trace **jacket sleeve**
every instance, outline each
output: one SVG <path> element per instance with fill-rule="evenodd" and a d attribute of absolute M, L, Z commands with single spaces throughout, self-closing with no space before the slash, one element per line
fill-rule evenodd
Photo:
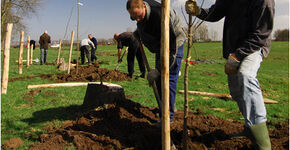
<path fill-rule="evenodd" d="M 250 21 L 252 22 L 247 38 L 242 41 L 235 52 L 236 57 L 240 60 L 241 60 L 245 57 L 254 52 L 261 49 L 261 48 L 269 52 L 270 45 L 271 41 L 271 34 L 273 27 L 274 7 L 274 0 L 258 0 L 260 1 L 255 1 L 255 4 L 251 5 L 253 6 L 250 11 L 251 11 L 250 14 L 252 14 Z"/>
<path fill-rule="evenodd" d="M 199 19 L 211 22 L 215 22 L 221 20 L 224 16 L 225 18 L 227 8 L 225 7 L 227 7 L 225 2 L 223 1 L 225 0 L 216 0 L 216 3 L 209 8 L 205 9 L 201 8 L 201 12 L 200 15 L 197 16 Z"/>

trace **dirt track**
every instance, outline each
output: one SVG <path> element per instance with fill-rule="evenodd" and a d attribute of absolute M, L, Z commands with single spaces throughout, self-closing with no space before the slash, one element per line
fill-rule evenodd
<path fill-rule="evenodd" d="M 73 143 L 79 150 L 96 149 L 124 149 L 131 150 L 135 149 L 142 150 L 155 150 L 160 149 L 160 128 L 153 125 L 158 119 L 158 110 L 155 108 L 149 108 L 128 100 L 120 100 L 120 101 L 100 107 L 94 110 L 85 113 L 75 120 L 68 120 L 61 128 L 47 127 L 48 133 L 40 135 L 40 142 L 31 145 L 30 149 L 33 150 L 46 148 L 49 149 L 61 149 Z M 229 139 L 228 134 L 243 130 L 243 124 L 235 121 L 233 122 L 227 121 L 212 115 L 204 115 L 198 111 L 194 113 L 189 113 L 188 127 L 189 131 L 189 138 L 188 149 L 252 149 L 252 145 L 249 139 L 243 138 Z M 272 149 L 288 149 L 289 145 L 289 128 L 287 123 L 283 124 L 277 124 L 275 129 L 270 131 L 270 136 L 272 144 Z M 174 121 L 171 125 L 171 133 L 172 139 L 178 149 L 182 149 L 183 112 L 177 111 L 175 117 Z M 84 111 L 80 109 L 79 113 Z"/>

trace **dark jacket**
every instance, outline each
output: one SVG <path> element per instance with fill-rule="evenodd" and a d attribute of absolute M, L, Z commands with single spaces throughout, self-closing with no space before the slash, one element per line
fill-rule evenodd
<path fill-rule="evenodd" d="M 144 45 L 148 48 L 150 52 L 155 53 L 160 53 L 161 30 L 161 5 L 160 3 L 153 0 L 144 0 L 144 2 L 147 7 L 147 8 L 144 20 L 140 22 L 137 22 L 137 31 L 134 32 L 134 35 L 136 35 L 136 37 L 140 37 Z M 169 38 L 170 42 L 169 47 L 171 56 L 172 55 L 176 55 L 176 50 L 183 44 L 185 39 L 185 35 L 183 31 L 182 30 L 182 24 L 179 18 L 174 10 L 170 10 L 170 21 L 169 25 L 170 29 L 169 34 Z"/>
<path fill-rule="evenodd" d="M 92 39 L 90 39 L 93 43 L 95 47 L 96 50 L 97 48 L 97 41 L 95 37 L 92 37 Z"/>
<path fill-rule="evenodd" d="M 40 46 L 40 49 L 48 49 L 48 44 L 51 43 L 50 36 L 48 34 L 44 33 L 40 36 L 39 42 Z"/>
<path fill-rule="evenodd" d="M 265 58 L 267 56 L 270 50 L 271 37 L 270 36 L 273 28 L 274 6 L 274 0 L 216 0 L 216 3 L 208 9 L 202 9 L 200 14 L 198 18 L 208 21 L 214 22 L 219 20 L 225 17 L 224 25 L 223 38 L 223 57 L 228 59 L 229 53 L 235 53 L 236 57 L 240 60 L 254 52 L 261 49 Z"/>
<path fill-rule="evenodd" d="M 138 44 L 138 42 L 136 38 L 135 39 L 132 32 L 124 32 L 120 34 L 116 40 L 117 42 L 117 47 L 118 49 L 122 49 L 124 47 L 122 46 L 126 46 L 129 47 L 135 45 L 133 44 Z"/>

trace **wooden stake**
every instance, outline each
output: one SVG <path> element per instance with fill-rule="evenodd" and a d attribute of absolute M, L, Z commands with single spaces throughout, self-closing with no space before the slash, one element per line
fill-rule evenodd
<path fill-rule="evenodd" d="M 33 59 L 33 50 L 34 46 L 32 45 L 31 44 L 30 51 L 30 65 L 32 65 Z"/>
<path fill-rule="evenodd" d="M 161 120 L 162 126 L 162 150 L 170 150 L 170 128 L 169 107 L 169 27 L 170 7 L 170 0 L 162 0 L 161 3 L 162 14 L 161 23 L 161 56 L 160 61 L 161 59 L 161 78 L 162 98 L 162 122 Z"/>
<path fill-rule="evenodd" d="M 12 23 L 8 23 L 6 29 L 7 27 L 5 37 L 4 53 L 3 60 L 4 58 L 3 67 L 3 71 L 1 88 L 2 94 L 6 94 L 7 92 L 8 81 L 9 67 L 10 52 L 10 48 L 11 36 L 13 25 Z"/>
<path fill-rule="evenodd" d="M 70 63 L 71 65 L 70 61 L 71 63 L 71 58 L 73 45 L 74 35 L 74 31 L 72 31 L 71 36 L 71 40 L 70 49 L 69 56 L 68 65 L 68 69 L 67 73 L 70 74 Z"/>
<path fill-rule="evenodd" d="M 192 24 L 193 26 L 192 19 L 192 15 L 189 15 L 188 33 L 188 41 L 187 54 L 186 61 L 187 59 L 185 66 L 184 83 L 185 94 L 184 95 L 184 116 L 183 133 L 183 150 L 187 150 L 187 140 L 188 134 L 187 127 L 188 109 L 188 77 L 189 65 L 189 61 L 191 57 L 191 51 L 192 31 Z"/>
<path fill-rule="evenodd" d="M 29 62 L 30 58 L 30 36 L 28 36 L 27 41 L 27 67 L 31 66 L 30 65 L 30 60 Z"/>
<path fill-rule="evenodd" d="M 59 40 L 59 47 L 57 60 L 57 64 L 61 63 L 59 62 L 60 60 L 60 56 L 61 48 L 62 40 Z"/>
<path fill-rule="evenodd" d="M 20 41 L 19 56 L 19 60 L 18 58 L 19 65 L 19 69 L 18 70 L 19 74 L 22 74 L 23 64 L 23 54 L 24 40 L 24 31 L 21 31 L 20 36 Z"/>
<path fill-rule="evenodd" d="M 188 91 L 188 94 L 196 95 L 205 96 L 210 96 L 219 98 L 224 99 L 229 99 L 233 100 L 230 94 L 225 94 L 211 93 L 207 92 L 193 91 Z M 264 99 L 264 103 L 272 104 L 276 104 L 278 103 L 277 101 L 266 98 L 262 98 Z M 184 93 L 184 90 L 180 90 L 177 92 L 181 93 Z"/>

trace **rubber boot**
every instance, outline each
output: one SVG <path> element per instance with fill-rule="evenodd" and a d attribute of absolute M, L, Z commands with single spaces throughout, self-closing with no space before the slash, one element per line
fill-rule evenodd
<path fill-rule="evenodd" d="M 257 124 L 250 126 L 250 130 L 253 136 L 254 137 L 250 138 L 255 146 L 256 149 L 259 150 L 271 150 L 271 144 L 266 123 L 259 123 L 261 124 Z"/>

